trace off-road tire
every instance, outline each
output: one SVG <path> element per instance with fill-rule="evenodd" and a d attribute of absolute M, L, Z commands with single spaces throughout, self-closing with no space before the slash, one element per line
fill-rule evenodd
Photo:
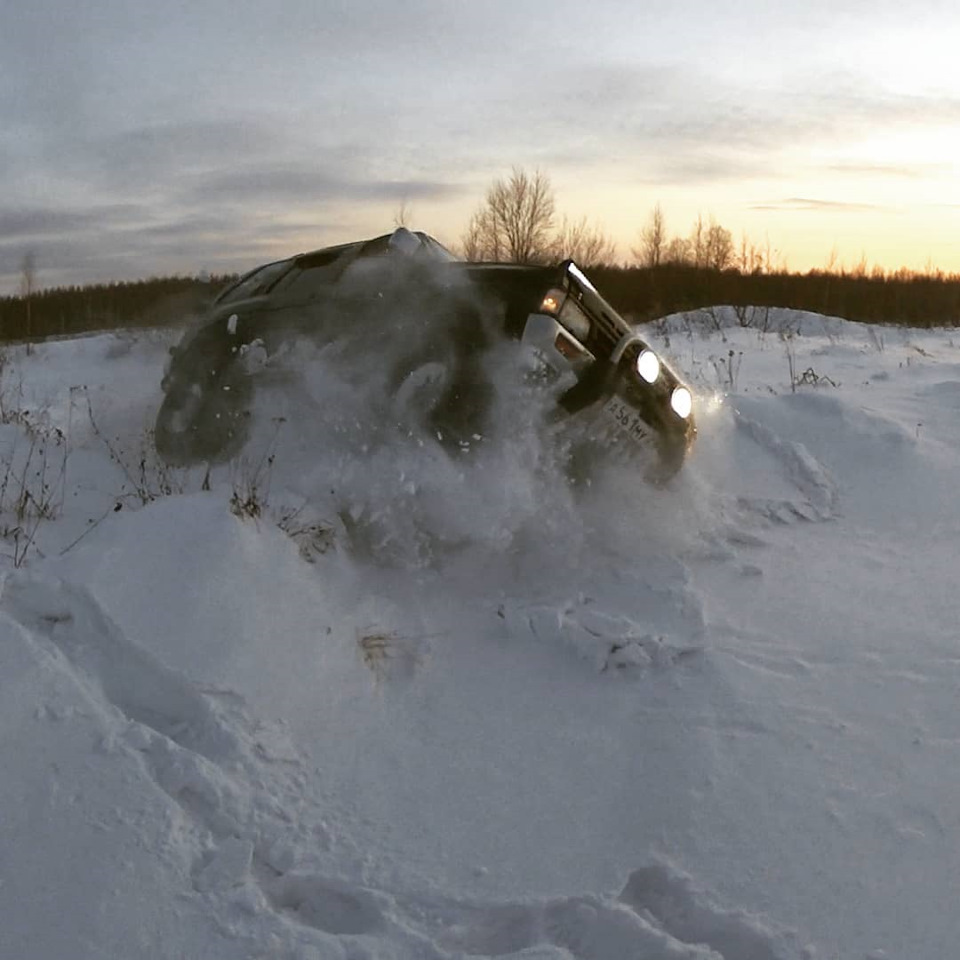
<path fill-rule="evenodd" d="M 155 421 L 154 440 L 157 453 L 168 464 L 181 466 L 204 462 L 221 462 L 229 460 L 241 450 L 248 436 L 250 415 L 249 408 L 253 390 L 250 378 L 236 363 L 232 363 L 220 374 L 203 383 L 183 377 L 174 377 L 169 385 Z"/>

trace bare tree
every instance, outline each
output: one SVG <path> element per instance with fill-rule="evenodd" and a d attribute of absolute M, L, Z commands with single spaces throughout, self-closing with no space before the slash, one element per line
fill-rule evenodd
<path fill-rule="evenodd" d="M 765 262 L 763 251 L 749 239 L 745 230 L 741 236 L 740 250 L 736 260 L 736 265 L 741 273 L 755 275 L 763 273 L 768 270 L 768 266 Z"/>
<path fill-rule="evenodd" d="M 834 274 L 838 272 L 839 258 L 839 252 L 838 247 L 834 244 L 825 262 L 824 271 L 829 274 Z"/>
<path fill-rule="evenodd" d="M 514 168 L 508 180 L 496 180 L 487 192 L 486 198 L 471 220 L 467 230 L 461 239 L 461 246 L 467 259 L 488 260 L 522 263 L 541 262 L 550 259 L 555 203 L 553 190 L 548 177 L 537 169 L 532 175 L 519 168 Z"/>
<path fill-rule="evenodd" d="M 465 260 L 474 262 L 485 260 L 497 261 L 501 259 L 500 238 L 492 222 L 489 212 L 485 208 L 481 208 L 472 216 L 465 233 L 460 238 L 460 251 Z"/>
<path fill-rule="evenodd" d="M 693 228 L 689 242 L 692 261 L 693 265 L 699 268 L 706 266 L 706 241 L 705 230 L 703 222 L 702 214 L 699 214 Z"/>
<path fill-rule="evenodd" d="M 36 272 L 36 257 L 34 251 L 28 251 L 24 256 L 21 266 L 21 295 L 25 304 L 25 314 L 26 324 L 25 331 L 28 344 L 32 335 L 32 297 L 35 290 Z"/>
<path fill-rule="evenodd" d="M 648 225 L 641 231 L 639 247 L 632 250 L 633 255 L 640 265 L 646 267 L 657 267 L 663 262 L 663 256 L 667 243 L 665 221 L 661 206 L 659 202 L 652 210 Z"/>
<path fill-rule="evenodd" d="M 606 266 L 615 264 L 617 259 L 615 243 L 597 226 L 590 225 L 585 217 L 576 222 L 569 222 L 565 215 L 553 243 L 552 259 L 558 260 L 572 259 L 582 266 L 587 267 Z"/>
<path fill-rule="evenodd" d="M 691 243 L 687 238 L 681 237 L 675 237 L 670 239 L 665 248 L 662 259 L 663 263 L 678 265 L 690 265 L 693 259 Z"/>
<path fill-rule="evenodd" d="M 703 265 L 716 270 L 724 270 L 732 265 L 734 258 L 734 246 L 731 232 L 718 224 L 712 219 L 706 232 L 704 243 L 704 261 Z"/>

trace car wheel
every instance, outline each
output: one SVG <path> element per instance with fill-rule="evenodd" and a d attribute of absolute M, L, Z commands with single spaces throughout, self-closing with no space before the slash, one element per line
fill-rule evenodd
<path fill-rule="evenodd" d="M 418 366 L 402 379 L 394 394 L 394 402 L 401 414 L 412 413 L 423 420 L 437 405 L 446 389 L 449 377 L 448 366 L 440 361 L 428 361 Z"/>
<path fill-rule="evenodd" d="M 252 385 L 249 377 L 235 364 L 231 364 L 224 372 L 206 382 L 185 377 L 172 377 L 157 415 L 154 433 L 155 447 L 161 458 L 172 465 L 186 465 L 206 461 L 222 462 L 235 456 L 246 442 L 249 426 L 249 405 L 252 395 Z"/>

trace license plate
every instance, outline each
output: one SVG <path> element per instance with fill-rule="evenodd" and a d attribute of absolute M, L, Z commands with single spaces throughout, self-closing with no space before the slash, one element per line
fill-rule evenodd
<path fill-rule="evenodd" d="M 651 429 L 634 409 L 617 395 L 614 395 L 607 400 L 602 408 L 606 417 L 617 425 L 623 433 L 630 437 L 637 444 L 648 445 L 653 438 L 653 433 Z"/>

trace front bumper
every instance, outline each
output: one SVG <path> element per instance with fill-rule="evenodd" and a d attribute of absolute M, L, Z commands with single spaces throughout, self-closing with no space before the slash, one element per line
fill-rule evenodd
<path fill-rule="evenodd" d="M 624 334 L 608 357 L 596 357 L 572 336 L 553 316 L 536 313 L 528 315 L 521 342 L 534 348 L 542 360 L 559 374 L 573 373 L 577 381 L 560 395 L 558 405 L 565 413 L 579 420 L 591 437 L 608 446 L 655 448 L 664 471 L 669 476 L 679 468 L 697 434 L 692 408 L 684 417 L 677 409 L 685 410 L 690 396 L 689 390 L 661 360 L 652 383 L 639 374 L 637 363 L 639 356 L 648 349 L 642 338 L 634 332 Z"/>

